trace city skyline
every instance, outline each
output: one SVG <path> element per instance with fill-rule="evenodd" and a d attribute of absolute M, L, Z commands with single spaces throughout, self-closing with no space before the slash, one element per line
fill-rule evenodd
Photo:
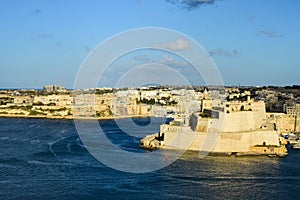
<path fill-rule="evenodd" d="M 86 57 L 100 43 L 112 36 L 127 30 L 146 27 L 159 27 L 176 30 L 189 36 L 205 48 L 218 67 L 225 85 L 277 85 L 281 86 L 299 84 L 298 75 L 300 71 L 299 64 L 297 57 L 299 42 L 300 26 L 298 9 L 300 5 L 299 1 L 286 2 L 277 0 L 269 1 L 252 1 L 216 0 L 204 1 L 200 0 L 192 1 L 185 0 L 181 1 L 140 1 L 128 0 L 117 2 L 77 1 L 73 3 L 66 1 L 7 1 L 2 3 L 0 15 L 2 30 L 0 34 L 1 48 L 1 63 L 0 88 L 40 88 L 44 85 L 53 84 L 60 84 L 68 88 L 72 88 L 78 70 Z M 168 60 L 168 55 L 162 57 Z"/>

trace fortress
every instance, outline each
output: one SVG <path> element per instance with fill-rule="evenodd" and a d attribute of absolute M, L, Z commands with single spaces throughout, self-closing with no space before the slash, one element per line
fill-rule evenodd
<path fill-rule="evenodd" d="M 287 155 L 287 151 L 284 138 L 280 137 L 280 133 L 278 129 L 277 124 L 268 118 L 265 109 L 265 103 L 261 101 L 255 102 L 249 98 L 245 102 L 234 101 L 230 102 L 222 101 L 215 101 L 208 98 L 204 98 L 201 105 L 201 112 L 196 112 L 189 115 L 177 115 L 170 124 L 163 124 L 160 128 L 160 132 L 153 135 L 147 136 L 141 140 L 142 147 L 153 149 L 153 148 L 187 150 L 200 151 L 208 153 L 218 153 L 229 155 L 233 154 L 242 155 L 275 155 L 282 156 Z M 218 104 L 218 108 L 213 106 Z"/>

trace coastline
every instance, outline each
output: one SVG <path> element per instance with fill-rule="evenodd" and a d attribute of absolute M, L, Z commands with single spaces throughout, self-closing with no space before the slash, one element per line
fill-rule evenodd
<path fill-rule="evenodd" d="M 0 118 L 25 118 L 40 119 L 44 119 L 63 120 L 96 120 L 100 121 L 105 120 L 116 120 L 120 119 L 137 118 L 141 118 L 154 117 L 151 115 L 134 115 L 122 116 L 112 117 L 114 116 L 108 117 L 74 117 L 73 115 L 71 116 L 54 116 L 36 115 L 20 115 L 4 114 L 0 114 Z"/>

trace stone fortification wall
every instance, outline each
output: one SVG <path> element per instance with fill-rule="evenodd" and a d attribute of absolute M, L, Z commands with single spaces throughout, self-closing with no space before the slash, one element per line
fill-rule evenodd
<path fill-rule="evenodd" d="M 276 131 L 257 131 L 242 133 L 214 133 L 196 132 L 191 130 L 186 127 L 185 130 L 173 129 L 170 131 L 164 132 L 164 145 L 166 148 L 170 148 L 188 150 L 203 151 L 219 153 L 234 152 L 249 152 L 253 146 L 280 146 L 279 138 Z"/>
<path fill-rule="evenodd" d="M 282 113 L 267 113 L 268 115 L 269 120 L 276 124 L 277 129 L 281 132 L 280 133 L 296 132 L 300 132 L 300 116 L 295 116 L 289 115 Z"/>
<path fill-rule="evenodd" d="M 253 111 L 243 111 L 239 112 L 233 112 L 228 114 L 226 113 L 220 113 L 220 122 L 224 122 L 222 128 L 223 132 L 233 132 L 248 131 L 255 130 L 260 128 L 262 124 L 264 116 L 259 112 Z"/>

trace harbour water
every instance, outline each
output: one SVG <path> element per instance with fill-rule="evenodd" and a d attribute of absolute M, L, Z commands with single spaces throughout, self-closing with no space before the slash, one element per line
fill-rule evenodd
<path fill-rule="evenodd" d="M 137 174 L 121 172 L 110 168 L 98 161 L 86 150 L 79 137 L 74 124 L 73 120 L 26 119 L 15 118 L 0 118 L 0 199 L 135 199 L 238 199 L 298 199 L 300 195 L 300 150 L 289 149 L 289 155 L 283 158 L 259 156 L 258 157 L 210 156 L 200 159 L 197 153 L 189 152 L 173 163 L 162 169 L 148 173 Z M 141 128 L 140 137 L 130 137 L 121 130 L 113 120 L 99 121 L 109 139 L 116 145 L 124 150 L 142 153 L 146 150 L 139 148 L 139 140 L 147 134 L 158 131 L 160 123 L 164 123 L 164 119 L 152 119 L 151 126 L 146 129 Z M 134 121 L 141 127 L 148 124 L 151 119 L 135 119 Z M 123 119 L 123 123 L 130 119 Z"/>

